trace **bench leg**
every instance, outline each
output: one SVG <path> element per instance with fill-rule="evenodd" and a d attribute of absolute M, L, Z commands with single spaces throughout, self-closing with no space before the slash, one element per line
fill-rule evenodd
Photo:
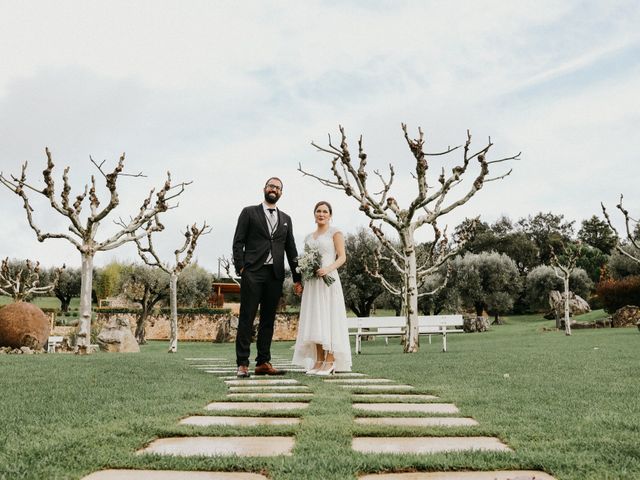
<path fill-rule="evenodd" d="M 447 338 L 446 330 L 443 330 L 442 334 L 443 340 L 443 352 L 445 352 L 447 351 L 447 347 L 446 336 Z"/>

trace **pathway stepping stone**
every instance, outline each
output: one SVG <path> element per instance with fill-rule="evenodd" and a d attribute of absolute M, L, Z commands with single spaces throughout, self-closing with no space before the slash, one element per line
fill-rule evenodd
<path fill-rule="evenodd" d="M 410 412 L 433 413 L 441 414 L 442 413 L 448 414 L 459 413 L 458 409 L 454 404 L 442 403 L 354 403 L 353 408 L 360 410 L 371 412 Z"/>
<path fill-rule="evenodd" d="M 96 472 L 82 478 L 82 480 L 138 480 L 142 479 L 149 480 L 269 480 L 264 475 L 246 472 L 213 472 L 191 471 L 144 470 L 135 470 L 113 469 Z"/>
<path fill-rule="evenodd" d="M 555 478 L 544 472 L 538 471 L 478 471 L 468 472 L 424 472 L 372 474 L 359 476 L 358 480 L 555 480 Z"/>
<path fill-rule="evenodd" d="M 471 451 L 475 450 L 512 452 L 512 450 L 498 439 L 491 437 L 353 437 L 352 442 L 353 450 L 363 453 L 423 454 L 456 451 Z"/>
<path fill-rule="evenodd" d="M 355 423 L 361 425 L 403 426 L 416 427 L 432 427 L 439 426 L 446 427 L 469 426 L 474 426 L 479 425 L 477 421 L 471 418 L 459 417 L 367 417 L 355 418 Z"/>
<path fill-rule="evenodd" d="M 298 380 L 292 379 L 260 379 L 256 380 L 243 379 L 239 380 L 226 380 L 225 383 L 230 386 L 253 385 L 276 385 L 295 384 L 299 384 Z"/>
<path fill-rule="evenodd" d="M 295 441 L 293 437 L 270 436 L 250 437 L 180 437 L 164 438 L 156 440 L 143 449 L 139 450 L 137 454 L 155 454 L 181 456 L 226 456 L 231 455 L 255 457 L 259 456 L 292 455 L 292 451 Z"/>
<path fill-rule="evenodd" d="M 434 395 L 420 394 L 389 394 L 373 393 L 359 394 L 355 393 L 351 395 L 353 400 L 434 400 L 440 398 Z"/>
<path fill-rule="evenodd" d="M 228 361 L 228 358 L 218 357 L 190 357 L 188 358 L 184 358 L 184 360 L 189 361 Z"/>
<path fill-rule="evenodd" d="M 341 387 L 347 389 L 354 389 L 384 391 L 403 391 L 412 390 L 415 388 L 410 385 L 395 385 L 379 384 L 377 385 L 338 385 Z"/>
<path fill-rule="evenodd" d="M 393 383 L 393 380 L 381 378 L 367 378 L 335 379 L 329 378 L 324 381 L 328 383 L 345 384 L 352 384 L 356 385 L 365 384 L 372 384 Z"/>
<path fill-rule="evenodd" d="M 332 375 L 335 377 L 346 378 L 350 378 L 363 377 L 367 376 L 366 374 L 355 372 L 337 372 Z"/>
<path fill-rule="evenodd" d="M 179 424 L 183 425 L 206 426 L 226 425 L 235 426 L 250 426 L 273 425 L 295 425 L 300 423 L 300 418 L 282 417 L 248 417 L 226 416 L 206 416 L 193 416 L 182 419 Z"/>
<path fill-rule="evenodd" d="M 257 410 L 264 411 L 291 410 L 308 408 L 309 403 L 305 402 L 212 402 L 205 407 L 206 410 L 217 411 L 240 410 Z"/>
<path fill-rule="evenodd" d="M 250 385 L 248 386 L 233 386 L 229 387 L 229 392 L 240 392 L 259 391 L 263 392 L 272 391 L 278 391 L 309 390 L 309 387 L 305 385 L 267 385 L 263 386 L 257 385 Z"/>
<path fill-rule="evenodd" d="M 288 392 L 284 393 L 280 392 L 268 392 L 264 393 L 254 392 L 249 392 L 247 393 L 231 393 L 227 394 L 227 397 L 232 398 L 310 398 L 314 395 L 311 393 L 298 393 Z"/>

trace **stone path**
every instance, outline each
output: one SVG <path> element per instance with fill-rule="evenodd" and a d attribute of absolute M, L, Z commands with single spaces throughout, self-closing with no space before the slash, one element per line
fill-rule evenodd
<path fill-rule="evenodd" d="M 227 401 L 215 401 L 203 406 L 209 414 L 189 416 L 180 420 L 178 424 L 199 427 L 226 426 L 248 427 L 263 426 L 295 426 L 301 423 L 300 416 L 313 400 L 313 393 L 309 387 L 290 377 L 267 377 L 239 379 L 234 376 L 236 366 L 227 359 L 218 357 L 186 358 L 192 367 L 207 374 L 217 374 L 227 387 Z M 459 427 L 473 428 L 479 423 L 472 418 L 457 416 L 460 412 L 455 404 L 438 402 L 438 396 L 417 392 L 412 394 L 413 386 L 400 384 L 388 378 L 371 378 L 359 372 L 343 372 L 323 380 L 327 385 L 350 390 L 355 425 L 361 426 L 426 428 Z M 156 439 L 138 451 L 138 455 L 211 456 L 244 456 L 253 457 L 292 456 L 295 445 L 295 436 L 187 436 Z M 352 450 L 364 454 L 408 454 L 427 455 L 444 452 L 478 451 L 511 452 L 509 447 L 496 438 L 483 436 L 386 436 L 356 436 L 352 438 Z M 248 472 L 199 472 L 155 470 L 105 470 L 88 475 L 84 480 L 138 479 L 163 480 L 261 480 L 266 476 Z M 522 471 L 498 471 L 494 472 L 425 472 L 368 474 L 357 477 L 364 480 L 555 480 L 544 472 Z M 273 357 L 274 367 L 294 372 L 302 371 L 286 359 Z M 296 412 L 294 416 L 259 416 L 271 412 L 290 412 Z M 230 412 L 222 416 L 216 412 Z"/>

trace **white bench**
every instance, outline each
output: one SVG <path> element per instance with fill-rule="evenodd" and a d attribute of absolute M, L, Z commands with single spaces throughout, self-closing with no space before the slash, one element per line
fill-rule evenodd
<path fill-rule="evenodd" d="M 57 346 L 60 346 L 64 338 L 63 336 L 50 336 L 48 337 L 47 348 L 47 352 L 50 353 L 54 353 Z"/>
<path fill-rule="evenodd" d="M 347 319 L 350 336 L 355 336 L 355 348 L 357 354 L 361 353 L 362 343 L 362 337 L 367 336 L 375 336 L 396 337 L 405 335 L 406 327 L 406 317 L 348 317 Z M 429 343 L 431 343 L 431 335 L 437 334 L 442 335 L 443 341 L 443 346 L 442 351 L 447 352 L 447 343 L 446 338 L 448 333 L 459 333 L 463 332 L 462 326 L 463 322 L 462 315 L 435 315 L 431 316 L 419 316 L 418 318 L 420 335 L 429 335 Z"/>

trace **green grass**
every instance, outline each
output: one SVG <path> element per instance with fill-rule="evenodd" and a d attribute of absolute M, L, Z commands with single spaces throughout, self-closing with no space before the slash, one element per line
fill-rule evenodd
<path fill-rule="evenodd" d="M 60 301 L 55 297 L 35 297 L 29 301 L 41 308 L 60 308 Z M 71 299 L 70 306 L 70 310 L 77 310 L 79 307 L 79 298 L 77 297 Z M 8 296 L 0 296 L 0 306 L 8 304 L 13 302 L 12 298 Z"/>
<path fill-rule="evenodd" d="M 403 354 L 396 339 L 386 347 L 381 339 L 366 343 L 363 354 L 354 357 L 354 370 L 415 385 L 417 392 L 432 393 L 460 407 L 462 416 L 472 416 L 481 423 L 478 427 L 443 429 L 380 428 L 354 425 L 348 391 L 299 374 L 288 375 L 310 386 L 315 394 L 309 409 L 296 413 L 304 418 L 300 426 L 200 428 L 176 425 L 179 419 L 192 414 L 206 414 L 202 407 L 212 400 L 225 400 L 226 388 L 221 380 L 189 366 L 184 357 L 222 356 L 233 359 L 233 344 L 180 343 L 178 355 L 166 354 L 166 342 L 145 345 L 140 354 L 0 356 L 1 421 L 0 426 L 0 479 L 77 478 L 102 468 L 133 468 L 250 471 L 266 473 L 272 480 L 327 479 L 353 479 L 359 472 L 476 469 L 533 469 L 547 471 L 560 480 L 603 480 L 640 478 L 640 390 L 637 378 L 640 335 L 636 329 L 578 330 L 569 338 L 558 332 L 542 332 L 554 324 L 535 315 L 507 318 L 506 324 L 481 334 L 451 334 L 447 353 L 441 353 L 439 337 L 430 346 L 423 337 L 419 354 Z M 193 435 L 253 435 L 296 435 L 296 445 L 293 457 L 247 458 L 182 458 L 135 455 L 136 450 L 158 437 Z M 391 432 L 395 435 L 488 435 L 497 436 L 514 449 L 514 453 L 456 453 L 432 455 L 364 455 L 350 451 L 352 435 L 380 436 Z M 274 343 L 273 353 L 289 358 L 291 342 Z"/>

